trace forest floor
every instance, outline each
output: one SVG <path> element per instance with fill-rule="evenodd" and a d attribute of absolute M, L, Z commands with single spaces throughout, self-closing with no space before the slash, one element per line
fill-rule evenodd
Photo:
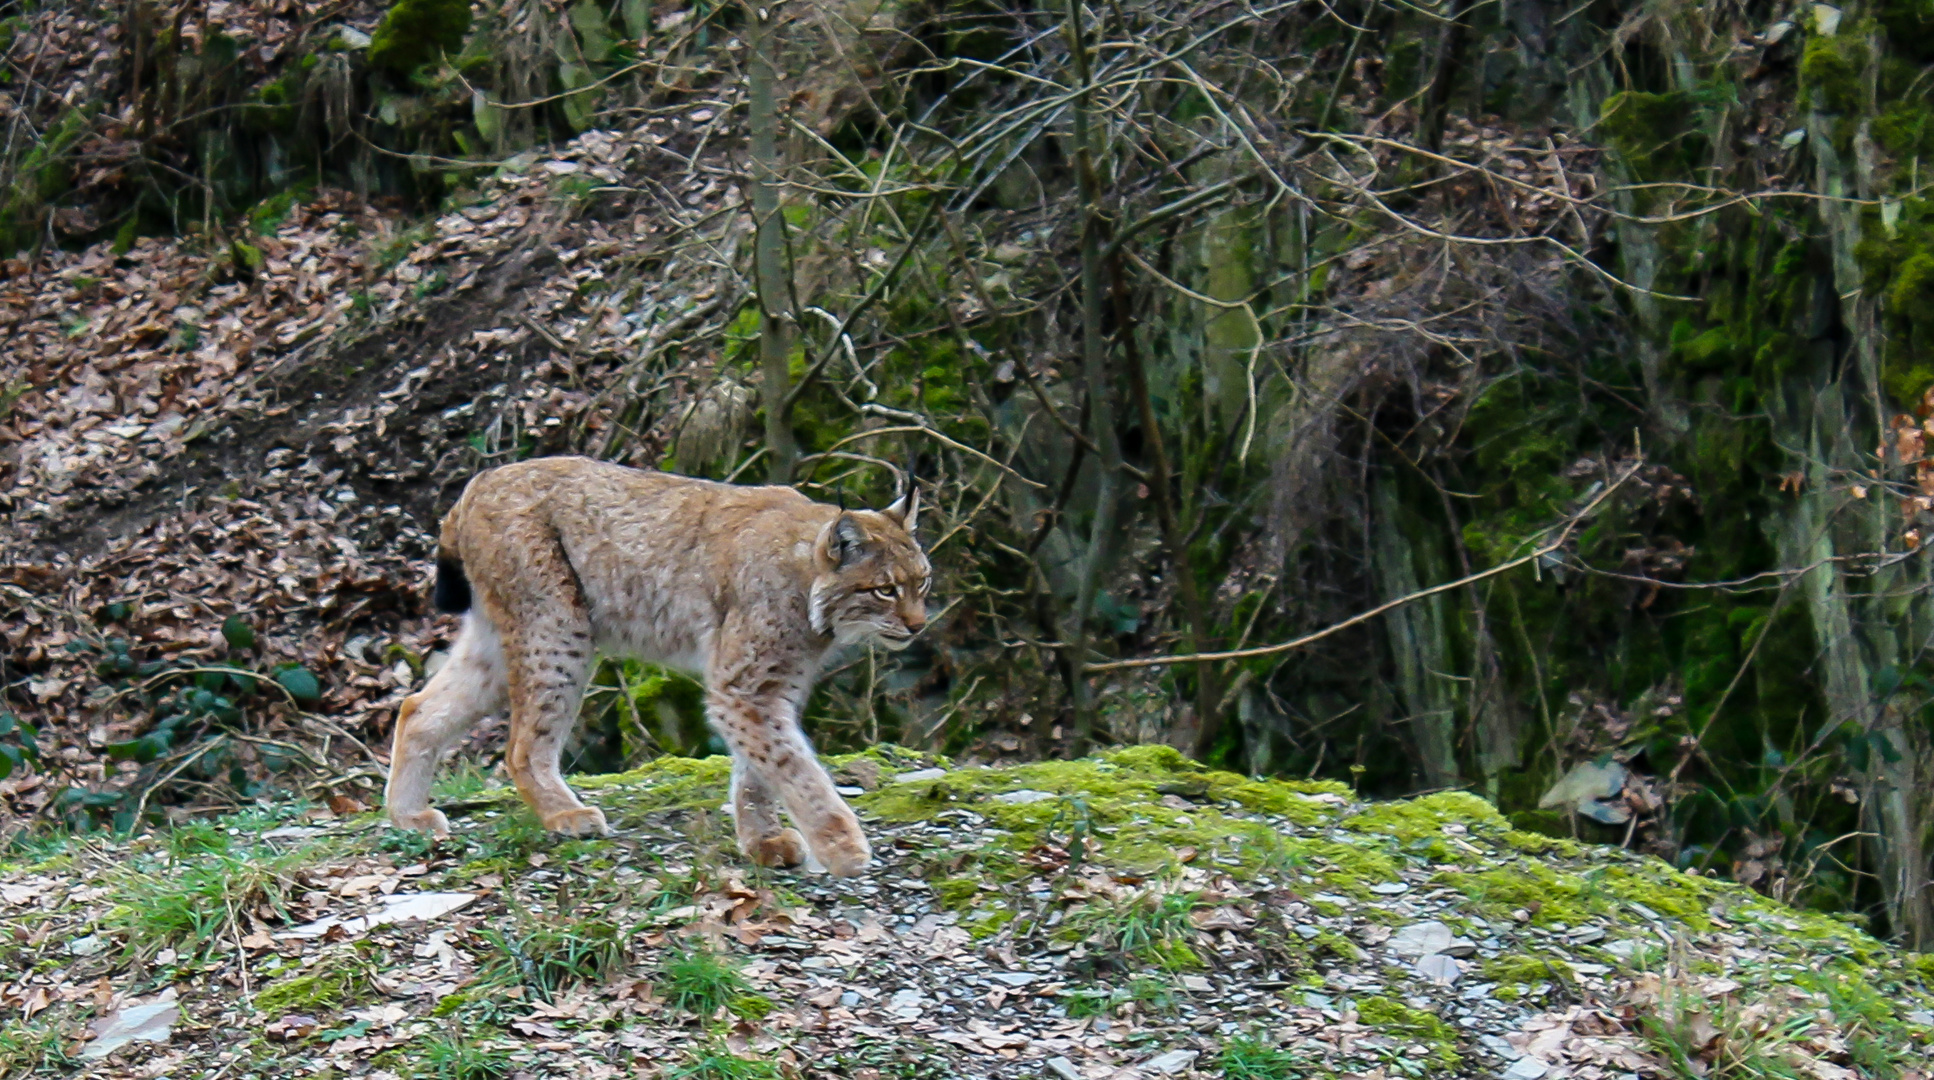
<path fill-rule="evenodd" d="M 607 839 L 559 841 L 544 834 L 513 795 L 472 769 L 446 780 L 439 796 L 457 825 L 444 843 L 394 831 L 351 805 L 280 804 L 123 841 L 72 838 L 0 863 L 1 1073 L 134 1077 L 544 1077 L 1192 1077 L 1667 1077 L 1924 1078 L 1930 1075 L 1934 964 L 1876 941 L 1854 927 L 1629 852 L 1514 831 L 1482 799 L 1450 792 L 1397 803 L 1360 803 L 1339 783 L 1265 781 L 1202 769 L 1164 747 L 1138 747 L 1080 761 L 976 769 L 886 746 L 832 763 L 875 843 L 876 865 L 857 879 L 750 868 L 731 847 L 724 760 L 666 757 L 634 772 L 579 780 L 615 824 Z"/>

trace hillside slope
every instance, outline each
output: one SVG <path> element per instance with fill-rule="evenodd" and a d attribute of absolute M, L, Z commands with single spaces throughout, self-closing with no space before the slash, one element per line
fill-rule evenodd
<path fill-rule="evenodd" d="M 666 757 L 631 773 L 579 779 L 618 830 L 610 839 L 559 843 L 542 834 L 512 795 L 465 772 L 444 785 L 457 834 L 441 845 L 391 831 L 369 815 L 277 806 L 124 843 L 76 840 L 0 868 L 4 1007 L 20 1016 L 0 1030 L 0 1074 L 118 1076 L 620 1077 L 1380 1077 L 1927 1077 L 1934 1026 L 1930 965 L 1836 920 L 1783 907 L 1738 886 L 1685 875 L 1652 858 L 1513 831 L 1483 800 L 1455 792 L 1392 803 L 1360 803 L 1340 784 L 1254 780 L 1198 767 L 1165 748 L 1142 747 L 1075 762 L 972 769 L 886 747 L 834 762 L 875 840 L 877 867 L 853 881 L 750 869 L 730 849 L 725 760 Z"/>

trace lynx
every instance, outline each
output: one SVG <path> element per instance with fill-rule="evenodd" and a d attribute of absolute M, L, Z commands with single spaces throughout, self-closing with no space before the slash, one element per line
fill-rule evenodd
<path fill-rule="evenodd" d="M 913 535 L 919 507 L 913 486 L 887 509 L 850 511 L 813 502 L 791 488 L 737 486 L 559 456 L 497 467 L 473 477 L 442 524 L 435 591 L 438 608 L 466 616 L 448 660 L 423 689 L 402 702 L 395 727 L 386 802 L 391 821 L 403 828 L 447 834 L 447 817 L 427 803 L 432 776 L 441 753 L 482 717 L 510 705 L 506 767 L 520 794 L 549 830 L 573 836 L 606 832 L 603 812 L 582 803 L 560 776 L 559 762 L 598 650 L 679 668 L 703 677 L 708 720 L 724 739 L 732 755 L 731 800 L 741 852 L 763 866 L 797 866 L 809 854 L 834 875 L 857 875 L 870 861 L 869 843 L 797 724 L 824 658 L 838 646 L 866 641 L 901 650 L 923 628 L 932 568 Z M 798 829 L 784 827 L 781 807 Z"/>

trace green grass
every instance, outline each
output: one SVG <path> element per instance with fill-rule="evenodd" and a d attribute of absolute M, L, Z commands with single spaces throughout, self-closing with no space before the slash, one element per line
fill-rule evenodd
<path fill-rule="evenodd" d="M 550 1001 L 561 990 L 579 983 L 605 981 L 624 969 L 626 962 L 626 936 L 613 923 L 598 919 L 550 921 L 521 908 L 512 908 L 516 926 L 508 932 L 489 927 L 479 932 L 491 945 L 490 955 L 478 977 L 484 985 L 521 986 L 541 1000 Z"/>
<path fill-rule="evenodd" d="M 208 829 L 181 830 L 170 836 L 170 849 L 181 849 L 158 865 L 152 860 L 139 860 L 112 880 L 118 902 L 105 921 L 109 928 L 126 932 L 130 949 L 142 953 L 182 944 L 199 948 L 216 942 L 231 948 L 242 932 L 243 914 L 265 906 L 286 918 L 289 895 L 301 889 L 292 878 L 296 869 L 314 864 L 322 857 L 314 847 L 278 852 L 268 849 L 236 849 L 229 846 L 226 833 Z"/>
<path fill-rule="evenodd" d="M 665 1074 L 665 1080 L 782 1080 L 782 1075 L 774 1064 L 767 1060 L 741 1058 L 720 1047 L 714 1047 L 694 1056 L 685 1064 Z"/>
<path fill-rule="evenodd" d="M 483 1045 L 459 1033 L 433 1035 L 424 1040 L 410 1060 L 405 1063 L 406 1075 L 432 1080 L 499 1080 L 510 1075 L 514 1066 L 507 1049 L 492 1045 Z"/>
<path fill-rule="evenodd" d="M 1200 967 L 1200 959 L 1186 942 L 1196 934 L 1188 915 L 1197 905 L 1195 894 L 1163 893 L 1148 891 L 1109 902 L 1091 904 L 1072 912 L 1067 921 L 1071 932 L 1080 934 L 1095 950 L 1155 965 L 1165 970 L 1184 970 Z"/>
<path fill-rule="evenodd" d="M 1296 1056 L 1280 1048 L 1263 1033 L 1234 1037 L 1226 1043 L 1218 1059 L 1218 1065 L 1225 1080 L 1295 1080 L 1308 1074 L 1308 1066 Z"/>
<path fill-rule="evenodd" d="M 78 1061 L 67 1053 L 67 1042 L 56 1028 L 35 1026 L 28 1022 L 16 1020 L 0 1026 L 0 1076 L 11 1078 L 38 1075 L 71 1075 Z"/>
<path fill-rule="evenodd" d="M 1143 976 L 1132 979 L 1126 986 L 1118 989 L 1076 991 L 1064 996 L 1064 1008 L 1069 1019 L 1097 1018 L 1116 1015 L 1123 1005 L 1133 1003 L 1138 1011 L 1145 1014 L 1159 1014 L 1168 1012 L 1175 1007 L 1175 993 L 1167 983 L 1152 977 Z"/>
<path fill-rule="evenodd" d="M 673 1007 L 704 1018 L 713 1016 L 722 1008 L 749 1019 L 761 1018 L 772 1010 L 770 1000 L 752 993 L 736 961 L 703 947 L 684 947 L 670 950 L 660 963 L 656 979 L 658 991 Z"/>

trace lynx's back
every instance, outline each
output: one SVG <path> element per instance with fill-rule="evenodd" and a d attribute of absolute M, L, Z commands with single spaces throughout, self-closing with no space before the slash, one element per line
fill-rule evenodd
<path fill-rule="evenodd" d="M 700 672 L 704 666 L 708 642 L 726 611 L 752 606 L 771 609 L 772 631 L 784 633 L 783 622 L 810 637 L 808 598 L 814 574 L 814 540 L 840 511 L 815 503 L 791 488 L 740 486 L 624 467 L 580 457 L 558 457 L 506 465 L 475 477 L 444 522 L 443 547 L 458 560 L 473 589 L 502 590 L 524 600 L 532 589 L 548 590 L 547 584 L 529 572 L 529 549 L 557 545 L 572 571 L 599 649 Z"/>

